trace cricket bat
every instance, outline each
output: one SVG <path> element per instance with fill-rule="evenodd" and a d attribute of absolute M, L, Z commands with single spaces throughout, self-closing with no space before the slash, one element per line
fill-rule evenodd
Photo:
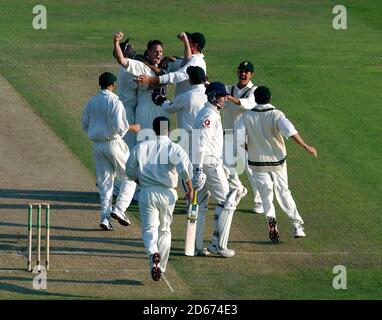
<path fill-rule="evenodd" d="M 195 245 L 196 225 L 198 212 L 197 195 L 197 190 L 195 190 L 194 193 L 192 202 L 188 208 L 187 219 L 186 235 L 185 242 L 185 255 L 188 256 L 194 256 L 195 250 Z"/>

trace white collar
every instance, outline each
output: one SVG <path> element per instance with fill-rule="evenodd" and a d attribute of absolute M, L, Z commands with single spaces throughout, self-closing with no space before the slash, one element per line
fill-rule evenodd
<path fill-rule="evenodd" d="M 115 98 L 118 98 L 118 96 L 109 90 L 105 89 L 101 89 L 100 92 L 100 94 L 109 95 Z"/>

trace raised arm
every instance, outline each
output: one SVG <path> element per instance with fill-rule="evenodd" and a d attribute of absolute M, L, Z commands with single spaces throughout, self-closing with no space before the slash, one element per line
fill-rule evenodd
<path fill-rule="evenodd" d="M 128 58 L 125 58 L 122 51 L 120 46 L 120 42 L 123 38 L 123 36 L 124 36 L 122 32 L 116 32 L 113 37 L 114 47 L 114 49 L 118 63 L 124 66 L 128 67 L 129 63 L 129 62 Z"/>
<path fill-rule="evenodd" d="M 184 57 L 180 69 L 178 70 L 162 76 L 151 77 L 147 75 L 141 75 L 135 79 L 136 83 L 142 85 L 146 85 L 156 87 L 161 84 L 165 84 L 169 83 L 173 84 L 188 79 L 188 77 L 185 66 L 189 61 L 192 55 L 187 35 L 185 33 L 181 33 L 177 35 L 180 40 L 184 42 Z M 165 80 L 164 76 L 166 76 Z"/>
<path fill-rule="evenodd" d="M 180 33 L 176 36 L 184 43 L 184 55 L 183 60 L 181 66 L 182 67 L 187 63 L 190 58 L 191 58 L 192 54 L 188 38 L 186 34 L 186 33 L 182 32 L 184 33 Z"/>

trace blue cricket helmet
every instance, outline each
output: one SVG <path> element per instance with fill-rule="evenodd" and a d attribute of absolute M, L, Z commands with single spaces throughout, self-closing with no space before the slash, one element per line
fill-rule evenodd
<path fill-rule="evenodd" d="M 214 101 L 216 98 L 216 96 L 225 96 L 229 95 L 224 84 L 220 82 L 211 82 L 206 88 L 205 93 L 208 97 L 210 99 L 211 97 Z"/>

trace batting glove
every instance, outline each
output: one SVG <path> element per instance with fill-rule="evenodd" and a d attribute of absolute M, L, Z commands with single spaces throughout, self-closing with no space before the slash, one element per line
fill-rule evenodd
<path fill-rule="evenodd" d="M 152 99 L 153 103 L 160 106 L 165 102 L 170 102 L 170 100 L 160 92 L 156 91 L 153 91 L 152 95 Z"/>
<path fill-rule="evenodd" d="M 203 188 L 206 181 L 206 175 L 202 170 L 201 168 L 197 168 L 196 171 L 196 172 L 192 180 L 193 188 L 198 191 L 199 191 Z"/>

